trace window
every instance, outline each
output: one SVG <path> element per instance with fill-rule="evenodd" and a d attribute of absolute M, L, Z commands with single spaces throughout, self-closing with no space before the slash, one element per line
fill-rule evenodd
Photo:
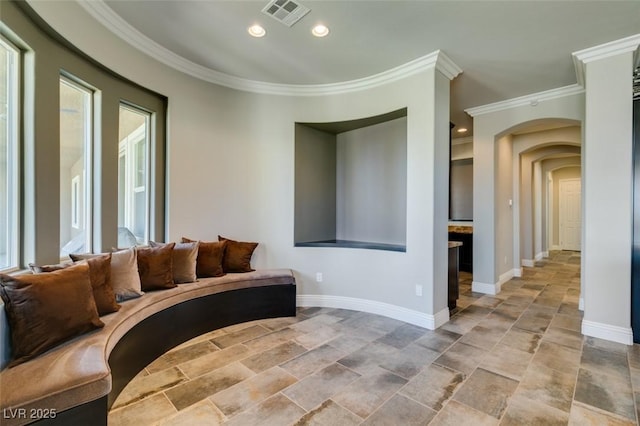
<path fill-rule="evenodd" d="M 118 247 L 129 247 L 134 245 L 147 243 L 149 239 L 149 156 L 150 138 L 149 131 L 151 114 L 141 109 L 129 105 L 121 104 L 119 118 L 119 141 L 118 222 Z"/>
<path fill-rule="evenodd" d="M 18 102 L 19 51 L 12 45 L 0 36 L 0 269 L 6 269 L 18 266 L 18 148 L 18 116 L 19 106 Z"/>
<path fill-rule="evenodd" d="M 60 232 L 61 258 L 71 253 L 82 253 L 91 251 L 91 183 L 92 109 L 93 93 L 87 88 L 65 77 L 61 77 L 60 82 Z"/>

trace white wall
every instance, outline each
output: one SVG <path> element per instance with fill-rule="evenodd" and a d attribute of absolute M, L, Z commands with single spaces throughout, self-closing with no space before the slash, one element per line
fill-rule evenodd
<path fill-rule="evenodd" d="M 583 334 L 606 338 L 629 344 L 633 343 L 630 325 L 630 300 L 632 229 L 632 184 L 633 180 L 632 159 L 632 90 L 633 50 L 620 53 L 585 63 L 585 75 L 587 88 L 583 180 L 583 257 L 584 318 L 582 326 Z"/>
<path fill-rule="evenodd" d="M 336 136 L 301 124 L 295 124 L 295 229 L 294 234 L 295 242 L 304 242 L 334 240 L 336 236 Z"/>
<path fill-rule="evenodd" d="M 406 243 L 407 169 L 407 118 L 401 118 L 395 120 L 337 134 L 337 166 L 336 239 L 403 245 Z"/>
<path fill-rule="evenodd" d="M 497 169 L 495 185 L 496 191 L 495 210 L 497 226 L 495 268 L 498 274 L 498 281 L 500 285 L 510 279 L 513 275 L 512 267 L 513 263 L 512 234 L 514 213 L 513 202 L 513 168 L 511 163 L 513 147 L 512 135 L 505 135 L 497 140 L 496 153 L 496 165 Z M 477 223 L 474 221 L 474 233 L 477 228 Z"/>
<path fill-rule="evenodd" d="M 446 306 L 447 215 L 449 79 L 433 68 L 400 80 L 368 90 L 328 96 L 273 96 L 236 91 L 201 81 L 166 67 L 129 46 L 94 21 L 74 2 L 42 2 L 33 5 L 52 27 L 86 53 L 125 77 L 168 97 L 168 237 L 173 241 L 185 235 L 210 241 L 220 234 L 237 239 L 261 242 L 254 256 L 255 267 L 289 267 L 295 271 L 299 295 L 315 296 L 317 300 L 366 300 L 389 307 L 388 313 L 412 322 L 434 327 L 448 312 Z M 350 249 L 298 248 L 293 247 L 294 183 L 294 123 L 342 121 L 380 114 L 407 107 L 407 253 Z M 324 272 L 324 283 L 315 283 L 315 272 Z M 415 296 L 415 285 L 423 285 L 423 297 Z"/>

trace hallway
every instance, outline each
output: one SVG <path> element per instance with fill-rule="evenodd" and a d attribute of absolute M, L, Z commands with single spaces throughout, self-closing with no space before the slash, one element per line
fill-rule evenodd
<path fill-rule="evenodd" d="M 309 424 L 497 425 L 636 424 L 640 389 L 640 345 L 630 347 L 580 335 L 582 313 L 578 309 L 580 281 L 580 253 L 557 251 L 531 268 L 524 268 L 523 277 L 508 281 L 496 297 L 471 292 L 470 275 L 462 276 L 459 310 L 442 328 L 432 331 L 373 314 L 331 308 L 300 308 L 296 318 L 280 318 L 240 324 L 200 336 L 163 355 L 147 367 L 121 394 L 109 416 L 109 425 L 208 424 L 266 425 Z"/>

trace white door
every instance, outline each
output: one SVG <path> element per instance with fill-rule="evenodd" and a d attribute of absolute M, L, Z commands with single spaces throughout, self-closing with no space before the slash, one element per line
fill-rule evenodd
<path fill-rule="evenodd" d="M 564 250 L 570 250 L 581 251 L 581 179 L 561 179 L 559 182 L 559 219 L 560 247 Z"/>

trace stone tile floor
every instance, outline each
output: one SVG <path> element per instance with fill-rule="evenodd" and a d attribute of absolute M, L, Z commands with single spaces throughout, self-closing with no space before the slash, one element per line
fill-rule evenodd
<path fill-rule="evenodd" d="M 580 335 L 582 313 L 578 310 L 580 254 L 573 252 L 552 252 L 551 256 L 504 285 L 496 297 L 471 292 L 471 275 L 462 273 L 459 307 L 449 322 L 435 332 L 377 315 L 340 309 L 300 308 L 296 318 L 279 318 L 240 324 L 203 335 L 164 354 L 138 375 L 119 396 L 109 415 L 109 425 L 316 425 L 555 425 L 618 425 L 637 424 L 640 401 L 640 345 L 630 347 Z"/>

